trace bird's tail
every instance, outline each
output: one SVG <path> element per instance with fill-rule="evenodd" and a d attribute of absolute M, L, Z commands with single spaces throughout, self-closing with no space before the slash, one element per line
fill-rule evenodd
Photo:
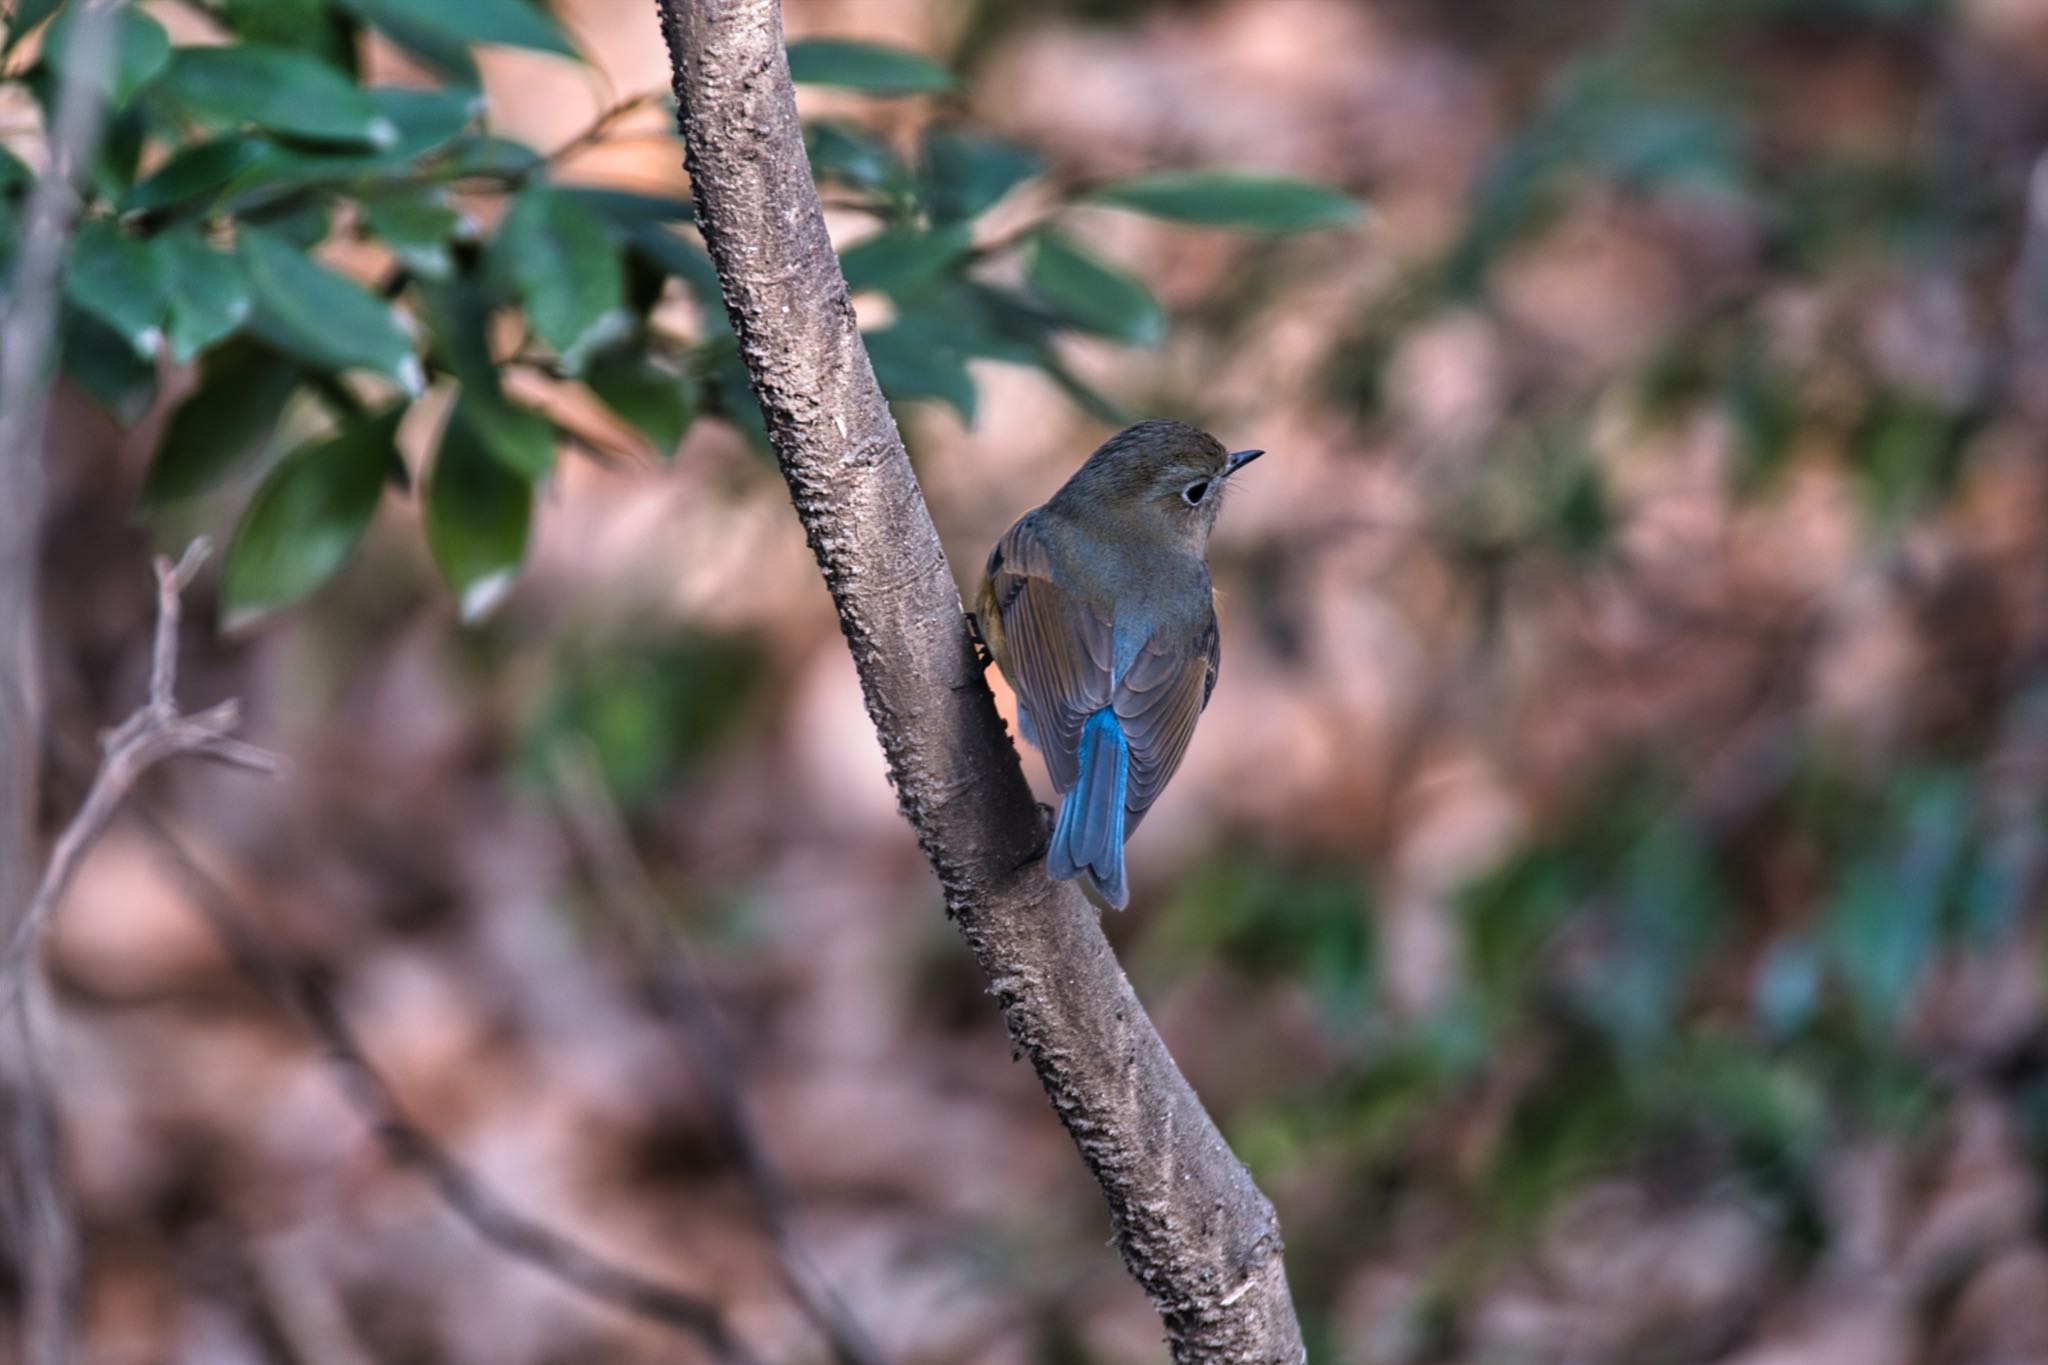
<path fill-rule="evenodd" d="M 1084 874 L 1102 903 L 1121 910 L 1129 901 L 1124 862 L 1129 746 L 1114 710 L 1104 706 L 1084 723 L 1077 754 L 1077 779 L 1063 799 L 1047 855 L 1048 874 L 1057 879 L 1070 879 Z"/>

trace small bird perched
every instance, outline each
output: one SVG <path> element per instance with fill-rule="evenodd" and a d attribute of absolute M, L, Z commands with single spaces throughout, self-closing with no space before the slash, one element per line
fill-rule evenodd
<path fill-rule="evenodd" d="M 1093 901 L 1119 910 L 1128 902 L 1123 847 L 1180 763 L 1219 672 L 1218 629 L 1205 553 L 1228 479 L 1264 451 L 1227 452 L 1215 438 L 1183 422 L 1148 419 L 1124 430 L 1099 447 L 1049 502 L 1020 518 L 992 549 L 974 613 L 977 631 L 1019 698 L 1021 732 L 1040 751 L 1063 799 L 1046 856 L 1051 877 L 1082 877 Z"/>

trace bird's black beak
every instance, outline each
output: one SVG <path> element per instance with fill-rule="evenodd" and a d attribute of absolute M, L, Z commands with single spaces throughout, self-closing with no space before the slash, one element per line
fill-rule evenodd
<path fill-rule="evenodd" d="M 1224 476 L 1229 477 L 1267 452 L 1260 449 L 1250 449 L 1233 452 L 1228 454 Z"/>

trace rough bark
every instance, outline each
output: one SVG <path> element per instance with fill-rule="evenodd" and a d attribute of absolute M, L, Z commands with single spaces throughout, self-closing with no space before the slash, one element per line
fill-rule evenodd
<path fill-rule="evenodd" d="M 939 878 L 948 907 L 1002 1007 L 1012 1037 L 1030 1062 L 1108 1201 L 1125 1262 L 1161 1314 L 1176 1361 L 1296 1363 L 1305 1353 L 1286 1284 L 1277 1217 L 1172 1061 L 1079 891 L 1044 875 L 1042 818 L 976 662 L 953 575 L 864 348 L 811 179 L 783 46 L 778 0 L 659 0 L 697 212 L 774 449 L 842 624 L 902 809 Z"/>

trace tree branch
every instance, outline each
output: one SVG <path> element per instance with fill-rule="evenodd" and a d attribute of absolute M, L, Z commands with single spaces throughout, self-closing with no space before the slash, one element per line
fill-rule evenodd
<path fill-rule="evenodd" d="M 1125 1262 L 1161 1314 L 1177 1361 L 1292 1364 L 1305 1356 L 1283 1269 L 1278 1220 L 1170 1058 L 1080 893 L 1043 875 L 1043 821 L 974 659 L 955 582 L 886 403 L 874 379 L 811 178 L 783 45 L 778 0 L 659 0 L 698 217 L 771 441 L 841 621 L 901 806 L 942 885 L 948 907 L 1003 1008 L 1011 1036 L 1027 1057 L 1107 1199 Z"/>
<path fill-rule="evenodd" d="M 739 1065 L 693 958 L 666 924 L 658 894 L 633 850 L 624 822 L 589 754 L 566 750 L 554 765 L 556 804 L 566 831 L 590 869 L 600 909 L 623 957 L 639 965 L 656 1008 L 680 1029 L 693 1054 L 700 1083 L 720 1139 L 749 1188 L 786 1286 L 831 1349 L 839 1365 L 886 1365 L 874 1339 L 830 1283 L 799 1231 L 797 1199 L 769 1152 L 742 1092 Z"/>
<path fill-rule="evenodd" d="M 99 89 L 113 64 L 118 0 L 78 6 L 70 41 L 69 77 L 60 84 L 45 139 L 47 161 L 24 205 L 20 243 L 0 320 L 0 926 L 26 924 L 37 858 L 35 820 L 40 724 L 34 637 L 45 484 L 42 445 L 46 400 L 59 311 L 62 264 L 80 206 L 74 186 L 99 147 L 104 119 Z M 76 1235 L 60 1175 L 56 1110 L 38 1058 L 34 992 L 17 990 L 0 1017 L 0 1107 L 10 1166 L 0 1194 L 20 1280 L 22 1357 L 26 1365 L 61 1365 L 71 1357 L 77 1271 Z"/>
<path fill-rule="evenodd" d="M 396 1164 L 422 1176 L 454 1216 L 488 1244 L 586 1296 L 688 1336 L 726 1365 L 757 1365 L 757 1358 L 733 1335 L 717 1303 L 689 1291 L 651 1279 L 600 1254 L 572 1236 L 517 1209 L 416 1122 L 362 1044 L 317 969 L 274 948 L 253 917 L 230 890 L 196 860 L 164 820 L 144 804 L 135 812 L 164 860 L 181 882 L 236 966 L 307 1029 L 319 1043 L 346 1102 Z"/>
<path fill-rule="evenodd" d="M 260 771 L 276 771 L 274 756 L 231 737 L 240 713 L 232 700 L 191 716 L 178 712 L 175 694 L 180 595 L 207 554 L 207 542 L 195 541 L 178 565 L 163 556 L 156 559 L 157 611 L 148 700 L 102 740 L 103 757 L 83 802 L 61 833 L 35 891 L 14 924 L 0 966 L 0 1007 L 15 1025 L 8 1070 L 15 1113 L 11 1134 L 19 1184 L 23 1233 L 18 1251 L 30 1289 L 24 1317 L 25 1358 L 40 1365 L 67 1361 L 77 1254 L 59 1171 L 57 1113 L 42 1076 L 32 1002 L 37 948 L 83 861 L 136 783 L 155 765 L 181 755 L 203 756 Z"/>

